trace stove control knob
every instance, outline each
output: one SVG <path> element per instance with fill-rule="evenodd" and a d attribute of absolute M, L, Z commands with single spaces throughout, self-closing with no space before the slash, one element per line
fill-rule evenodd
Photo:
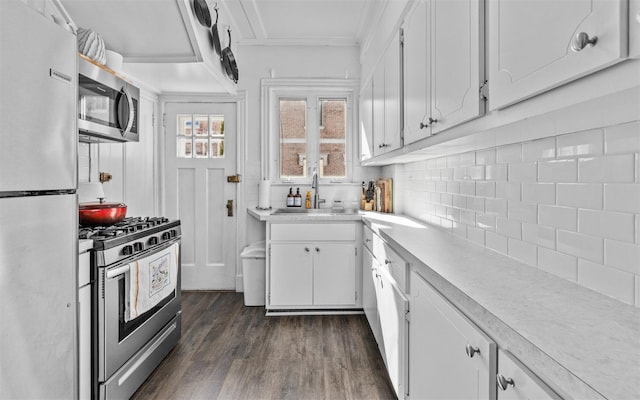
<path fill-rule="evenodd" d="M 158 244 L 158 238 L 156 236 L 152 236 L 148 241 L 148 244 L 151 246 Z"/>
<path fill-rule="evenodd" d="M 132 255 L 133 253 L 133 246 L 129 245 L 127 245 L 122 248 L 122 254 L 125 255 Z"/>
<path fill-rule="evenodd" d="M 134 252 L 139 252 L 143 250 L 144 248 L 144 246 L 142 242 L 137 242 L 133 244 L 134 248 Z"/>
<path fill-rule="evenodd" d="M 176 237 L 177 233 L 175 229 L 173 229 L 170 231 L 171 235 L 172 238 Z"/>
<path fill-rule="evenodd" d="M 163 241 L 169 240 L 171 237 L 171 236 L 170 232 L 164 232 L 161 237 Z"/>

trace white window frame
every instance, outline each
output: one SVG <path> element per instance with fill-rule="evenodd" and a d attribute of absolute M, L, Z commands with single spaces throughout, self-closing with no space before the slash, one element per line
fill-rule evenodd
<path fill-rule="evenodd" d="M 269 179 L 276 184 L 310 184 L 311 178 L 309 171 L 304 177 L 284 179 L 280 177 L 280 132 L 279 125 L 280 99 L 306 98 L 308 110 L 307 115 L 307 126 L 314 124 L 319 126 L 318 120 L 319 116 L 318 103 L 319 99 L 335 99 L 342 98 L 347 100 L 346 142 L 345 157 L 346 177 L 337 179 L 333 177 L 321 178 L 321 181 L 335 183 L 351 183 L 353 175 L 354 149 L 355 132 L 357 132 L 356 97 L 359 81 L 344 79 L 288 79 L 266 78 L 261 81 L 262 94 L 261 99 L 262 112 L 261 117 L 262 179 Z M 317 164 L 319 136 L 314 130 L 307 129 L 307 149 L 308 159 L 307 168 L 313 169 Z"/>

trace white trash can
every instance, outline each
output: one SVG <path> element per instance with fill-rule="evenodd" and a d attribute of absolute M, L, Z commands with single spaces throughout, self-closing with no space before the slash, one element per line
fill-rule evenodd
<path fill-rule="evenodd" d="M 243 272 L 244 300 L 245 306 L 265 306 L 265 283 L 266 265 L 265 261 L 266 255 L 265 241 L 260 241 L 247 246 L 241 253 Z"/>

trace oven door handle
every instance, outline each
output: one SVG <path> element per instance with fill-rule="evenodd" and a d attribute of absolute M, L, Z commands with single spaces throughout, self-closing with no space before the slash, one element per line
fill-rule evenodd
<path fill-rule="evenodd" d="M 130 267 L 128 263 L 125 265 L 111 269 L 106 272 L 106 278 L 111 279 L 128 272 L 130 271 Z"/>

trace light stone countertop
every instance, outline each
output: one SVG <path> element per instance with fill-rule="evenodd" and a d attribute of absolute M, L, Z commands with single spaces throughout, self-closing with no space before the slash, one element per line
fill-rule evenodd
<path fill-rule="evenodd" d="M 499 348 L 507 349 L 565 398 L 630 400 L 640 398 L 640 310 L 593 291 L 470 242 L 431 225 L 427 225 L 403 216 L 366 213 L 362 220 L 395 248 L 421 275 L 497 342 Z"/>
<path fill-rule="evenodd" d="M 352 215 L 272 215 L 272 210 L 264 211 L 249 209 L 249 214 L 260 220 L 269 222 L 333 220 L 361 220 L 387 241 L 421 275 L 497 343 L 499 348 L 508 350 L 564 398 L 585 399 L 640 400 L 640 309 L 623 303 L 468 241 L 436 227 L 399 215 L 360 211 Z"/>
<path fill-rule="evenodd" d="M 78 253 L 82 253 L 87 251 L 93 247 L 93 240 L 89 239 L 79 239 L 78 252 Z"/>
<path fill-rule="evenodd" d="M 300 213 L 273 214 L 277 209 L 265 210 L 261 210 L 254 208 L 248 208 L 247 210 L 248 214 L 261 221 L 270 222 L 289 222 L 312 221 L 362 221 L 363 211 L 355 210 L 351 213 L 332 213 L 331 209 L 327 207 L 326 212 L 316 213 L 311 213 L 307 214 L 302 212 Z"/>

